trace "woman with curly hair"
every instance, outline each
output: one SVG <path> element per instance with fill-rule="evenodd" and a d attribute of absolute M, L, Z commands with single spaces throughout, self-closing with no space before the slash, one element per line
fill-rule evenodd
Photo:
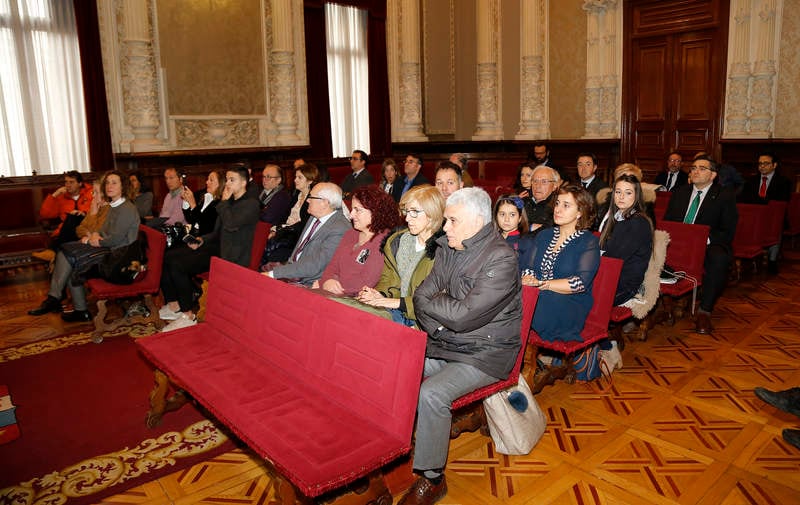
<path fill-rule="evenodd" d="M 319 288 L 339 296 L 354 296 L 364 286 L 374 286 L 378 281 L 384 264 L 381 252 L 381 245 L 384 239 L 392 229 L 399 225 L 400 219 L 398 206 L 391 196 L 375 186 L 363 186 L 353 190 L 350 214 L 353 229 L 345 233 L 333 257 L 320 278 L 312 287 Z"/>

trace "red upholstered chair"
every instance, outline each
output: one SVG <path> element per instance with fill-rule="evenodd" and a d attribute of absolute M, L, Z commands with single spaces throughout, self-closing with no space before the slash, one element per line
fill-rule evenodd
<path fill-rule="evenodd" d="M 251 259 L 248 268 L 251 270 L 258 270 L 262 255 L 267 243 L 271 227 L 270 223 L 260 221 L 256 223 L 251 249 Z M 199 307 L 197 315 L 198 320 L 202 321 L 205 317 L 207 292 L 208 290 L 209 272 L 204 272 L 197 277 L 201 280 L 202 285 L 201 289 L 202 293 L 198 302 Z"/>
<path fill-rule="evenodd" d="M 98 312 L 94 319 L 95 329 L 93 333 L 93 339 L 102 338 L 103 333 L 113 331 L 123 325 L 150 322 L 159 329 L 163 326 L 163 322 L 159 319 L 158 308 L 154 305 L 153 296 L 159 293 L 166 242 L 165 235 L 154 229 L 141 225 L 138 230 L 144 233 L 147 239 L 147 270 L 140 274 L 133 283 L 125 285 L 113 284 L 103 279 L 96 278 L 87 280 L 87 286 L 96 299 Z M 150 315 L 123 316 L 111 322 L 106 322 L 107 309 L 106 305 L 108 301 L 138 297 L 142 295 Z"/>
<path fill-rule="evenodd" d="M 522 343 L 515 364 L 507 378 L 475 390 L 456 399 L 451 406 L 451 410 L 454 414 L 451 429 L 451 438 L 456 438 L 462 431 L 473 431 L 480 428 L 484 434 L 488 434 L 485 415 L 481 403 L 477 404 L 473 410 L 465 408 L 491 395 L 517 384 L 521 369 L 527 343 L 526 335 L 530 328 L 532 319 L 539 293 L 537 288 L 524 286 L 522 290 L 523 302 L 521 328 Z"/>
<path fill-rule="evenodd" d="M 656 220 L 660 223 L 662 221 L 668 207 L 669 202 L 672 196 L 672 193 L 668 191 L 657 191 L 656 194 L 655 209 L 654 207 Z"/>
<path fill-rule="evenodd" d="M 753 204 L 737 204 L 738 219 L 735 236 L 732 243 L 733 255 L 735 259 L 735 277 L 737 281 L 741 279 L 741 259 L 754 260 L 763 254 L 765 233 L 762 233 L 762 229 L 767 228 L 769 210 L 768 206 Z M 753 261 L 754 271 L 757 263 Z"/>
<path fill-rule="evenodd" d="M 532 328 L 529 333 L 528 366 L 525 373 L 527 378 L 532 385 L 532 390 L 535 395 L 542 390 L 544 386 L 552 384 L 558 379 L 562 378 L 571 384 L 575 378 L 575 371 L 573 361 L 575 355 L 590 345 L 609 336 L 608 330 L 613 303 L 622 266 L 622 260 L 606 257 L 601 257 L 599 268 L 593 282 L 592 293 L 594 301 L 580 335 L 583 340 L 577 341 L 544 341 Z M 535 372 L 536 367 L 535 362 L 537 351 L 539 347 L 565 354 L 563 365 L 550 367 L 543 373 L 531 377 Z"/>
<path fill-rule="evenodd" d="M 790 237 L 792 242 L 792 248 L 794 248 L 794 240 L 797 235 L 800 234 L 800 193 L 796 192 L 791 194 L 787 209 L 787 227 L 783 234 Z"/>
<path fill-rule="evenodd" d="M 779 243 L 783 232 L 784 223 L 788 202 L 772 200 L 768 202 L 767 226 L 764 228 L 763 247 L 770 247 Z"/>
<path fill-rule="evenodd" d="M 656 228 L 665 231 L 670 235 L 670 241 L 667 248 L 665 264 L 682 274 L 674 284 L 662 283 L 660 287 L 662 304 L 668 325 L 674 324 L 675 317 L 681 317 L 683 308 L 675 306 L 674 300 L 692 291 L 692 302 L 691 311 L 694 312 L 697 288 L 702 285 L 706 248 L 710 227 L 706 225 L 692 224 L 670 221 L 661 221 Z"/>

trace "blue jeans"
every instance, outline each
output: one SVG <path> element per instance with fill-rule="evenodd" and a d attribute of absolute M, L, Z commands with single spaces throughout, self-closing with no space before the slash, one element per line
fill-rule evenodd
<path fill-rule="evenodd" d="M 431 358 L 425 358 L 424 375 L 427 379 L 422 383 L 419 394 L 413 468 L 418 471 L 443 469 L 446 463 L 449 446 L 452 420 L 451 405 L 454 400 L 476 389 L 498 381 L 471 365 Z"/>

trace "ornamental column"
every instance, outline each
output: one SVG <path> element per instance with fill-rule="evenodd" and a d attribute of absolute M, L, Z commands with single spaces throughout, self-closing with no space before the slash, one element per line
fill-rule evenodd
<path fill-rule="evenodd" d="M 583 8 L 587 14 L 587 65 L 585 95 L 585 138 L 619 138 L 621 90 L 620 86 L 621 78 L 621 53 L 622 49 L 620 33 L 621 21 L 621 9 L 617 0 L 584 0 Z"/>
<path fill-rule="evenodd" d="M 271 0 L 266 7 L 271 11 L 266 14 L 267 19 L 271 18 L 271 44 L 268 50 L 268 79 L 269 99 L 271 118 L 277 131 L 276 141 L 277 145 L 296 145 L 300 138 L 297 133 L 298 127 L 297 98 L 297 84 L 295 64 L 294 29 L 292 0 Z"/>
<path fill-rule="evenodd" d="M 500 48 L 501 18 L 501 6 L 499 0 L 477 0 L 477 56 L 478 112 L 477 127 L 472 137 L 473 140 L 503 140 L 502 107 L 502 96 L 500 91 L 501 79 L 501 71 L 498 64 Z"/>
<path fill-rule="evenodd" d="M 753 67 L 753 74 L 751 98 L 750 135 L 760 137 L 772 137 L 774 130 L 774 119 L 776 102 L 777 68 L 776 35 L 780 31 L 775 29 L 777 24 L 776 14 L 777 0 L 764 0 L 759 3 L 757 15 L 753 16 L 756 38 L 756 52 Z"/>
<path fill-rule="evenodd" d="M 547 70 L 546 49 L 547 28 L 549 25 L 547 17 L 547 11 L 544 0 L 521 0 L 520 47 L 520 119 L 519 130 L 515 136 L 516 140 L 531 140 L 549 138 L 549 119 L 547 103 L 547 97 L 546 74 Z"/>
<path fill-rule="evenodd" d="M 725 123 L 725 135 L 740 136 L 747 134 L 748 124 L 748 96 L 750 73 L 749 44 L 750 40 L 750 18 L 751 0 L 732 0 L 730 9 L 731 15 L 729 33 L 729 67 L 727 79 Z"/>
<path fill-rule="evenodd" d="M 157 138 L 163 115 L 161 105 L 157 65 L 157 39 L 154 20 L 155 14 L 153 0 L 121 0 L 121 25 L 119 30 L 120 66 L 124 123 L 130 128 L 133 138 L 130 144 L 130 151 L 144 150 L 156 148 L 162 142 Z"/>
<path fill-rule="evenodd" d="M 396 141 L 402 142 L 415 141 L 427 141 L 428 139 L 424 132 L 422 116 L 421 54 L 420 29 L 420 4 L 418 0 L 401 0 L 399 4 L 399 81 L 399 95 L 398 99 L 399 113 L 397 125 Z"/>

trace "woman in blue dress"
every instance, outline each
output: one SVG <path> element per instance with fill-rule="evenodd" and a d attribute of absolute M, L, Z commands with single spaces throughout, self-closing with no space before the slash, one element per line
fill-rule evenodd
<path fill-rule="evenodd" d="M 594 221 L 594 210 L 592 196 L 579 185 L 566 185 L 558 190 L 554 211 L 555 226 L 541 231 L 531 239 L 522 238 L 519 245 L 519 258 L 523 285 L 539 287 L 540 291 L 532 327 L 544 341 L 572 341 L 581 340 L 580 333 L 593 303 L 592 284 L 600 262 L 600 252 L 598 240 L 589 229 Z"/>

